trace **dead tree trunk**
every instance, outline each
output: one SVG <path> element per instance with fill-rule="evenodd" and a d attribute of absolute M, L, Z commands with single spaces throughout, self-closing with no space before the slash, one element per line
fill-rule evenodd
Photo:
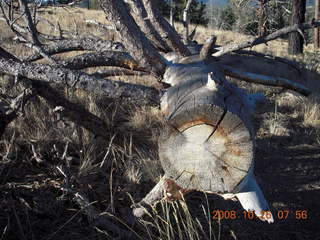
<path fill-rule="evenodd" d="M 314 47 L 316 48 L 320 48 L 320 29 L 319 27 L 314 29 Z M 315 19 L 318 20 L 320 19 L 320 0 L 315 0 Z"/>
<path fill-rule="evenodd" d="M 254 153 L 253 149 L 254 141 L 253 129 L 250 115 L 251 109 L 247 99 L 247 95 L 239 89 L 227 82 L 224 75 L 216 63 L 211 64 L 197 59 L 186 59 L 178 64 L 168 68 L 164 80 L 170 82 L 174 79 L 176 85 L 170 88 L 162 98 L 160 107 L 167 117 L 168 123 L 168 129 L 159 140 L 159 156 L 167 177 L 175 180 L 182 189 L 194 189 L 213 192 L 232 192 L 239 183 L 247 174 L 253 162 Z"/>
<path fill-rule="evenodd" d="M 305 22 L 306 2 L 306 0 L 292 0 L 292 7 L 290 21 L 290 25 L 299 24 L 301 24 Z M 300 32 L 296 32 L 292 33 L 289 34 L 288 51 L 289 54 L 294 55 L 303 53 L 303 46 L 304 40 L 303 33 L 301 30 Z"/>

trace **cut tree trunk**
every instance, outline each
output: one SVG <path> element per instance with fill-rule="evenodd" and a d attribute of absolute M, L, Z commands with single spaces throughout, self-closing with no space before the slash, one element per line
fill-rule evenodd
<path fill-rule="evenodd" d="M 301 24 L 305 22 L 306 2 L 306 0 L 292 0 L 292 7 L 290 20 L 290 24 L 291 26 L 295 24 Z M 304 40 L 303 33 L 301 30 L 300 32 L 296 32 L 292 33 L 289 34 L 288 53 L 292 55 L 300 54 L 303 53 L 303 46 Z"/>
<path fill-rule="evenodd" d="M 146 197 L 134 206 L 133 214 L 137 217 L 142 217 L 148 205 L 153 205 L 158 201 L 164 198 L 168 200 L 178 200 L 191 191 L 196 190 L 214 193 L 229 193 L 236 192 L 241 183 L 245 182 L 253 168 L 254 152 L 254 131 L 251 116 L 252 109 L 249 96 L 241 90 L 228 82 L 225 77 L 218 62 L 211 58 L 204 60 L 199 54 L 181 59 L 167 68 L 163 81 L 172 85 L 161 99 L 161 109 L 167 120 L 167 126 L 159 138 L 159 156 L 165 175 Z"/>
<path fill-rule="evenodd" d="M 254 134 L 251 119 L 251 110 L 247 95 L 243 91 L 227 82 L 217 63 L 213 61 L 201 61 L 199 57 L 189 57 L 169 67 L 165 75 L 165 81 L 169 82 L 175 79 L 176 85 L 170 88 L 161 99 L 161 108 L 167 117 L 168 127 L 159 139 L 159 155 L 166 177 L 175 180 L 176 184 L 184 190 L 193 189 L 212 192 L 232 192 L 235 188 L 247 174 L 253 163 L 254 151 Z"/>

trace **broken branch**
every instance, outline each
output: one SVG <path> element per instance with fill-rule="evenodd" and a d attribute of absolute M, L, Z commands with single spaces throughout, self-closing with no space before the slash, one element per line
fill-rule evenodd
<path fill-rule="evenodd" d="M 240 79 L 248 82 L 261 84 L 269 86 L 280 87 L 282 87 L 290 90 L 295 91 L 305 96 L 311 95 L 311 91 L 307 88 L 299 83 L 293 82 L 287 79 L 279 77 L 275 77 L 264 75 L 246 72 L 241 71 L 230 67 L 224 66 L 223 67 L 224 73 L 228 76 Z"/>

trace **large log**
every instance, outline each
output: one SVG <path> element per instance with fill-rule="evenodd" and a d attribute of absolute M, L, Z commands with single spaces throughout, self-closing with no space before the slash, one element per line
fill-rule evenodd
<path fill-rule="evenodd" d="M 254 133 L 250 116 L 251 109 L 248 97 L 243 91 L 232 85 L 226 80 L 217 62 L 201 61 L 199 57 L 188 57 L 169 67 L 165 76 L 165 80 L 174 79 L 178 84 L 168 90 L 161 100 L 161 108 L 167 117 L 169 127 L 162 135 L 159 141 L 159 156 L 167 177 L 175 180 L 182 189 L 194 189 L 213 192 L 231 192 L 244 179 L 253 163 L 254 153 L 253 149 L 254 141 Z"/>
<path fill-rule="evenodd" d="M 147 196 L 135 206 L 133 212 L 136 217 L 142 217 L 146 205 L 152 205 L 162 199 L 164 191 L 166 199 L 171 200 L 181 199 L 186 194 L 193 190 L 205 191 L 205 192 L 230 195 L 237 198 L 245 210 L 254 211 L 258 217 L 271 223 L 273 222 L 272 215 L 265 219 L 264 212 L 270 209 L 253 174 L 254 162 L 254 149 L 255 133 L 251 118 L 254 98 L 227 81 L 220 63 L 209 57 L 204 60 L 202 55 L 193 55 L 179 60 L 168 67 L 164 76 L 164 81 L 173 84 L 161 98 L 161 108 L 167 120 L 167 128 L 162 133 L 159 139 L 159 157 L 165 174 L 161 180 Z"/>

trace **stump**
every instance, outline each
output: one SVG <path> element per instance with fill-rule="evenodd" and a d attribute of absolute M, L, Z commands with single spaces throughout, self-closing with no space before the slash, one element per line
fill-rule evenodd
<path fill-rule="evenodd" d="M 250 104 L 247 95 L 241 90 L 228 82 L 220 70 L 218 63 L 211 60 L 202 61 L 196 57 L 188 57 L 169 67 L 166 72 L 164 81 L 172 83 L 174 78 L 174 86 L 169 88 L 161 100 L 161 108 L 167 118 L 168 127 L 161 136 L 159 140 L 159 155 L 166 177 L 173 179 L 182 189 L 193 189 L 212 192 L 232 192 L 246 175 L 253 164 L 254 153 L 253 149 L 254 141 Z"/>

